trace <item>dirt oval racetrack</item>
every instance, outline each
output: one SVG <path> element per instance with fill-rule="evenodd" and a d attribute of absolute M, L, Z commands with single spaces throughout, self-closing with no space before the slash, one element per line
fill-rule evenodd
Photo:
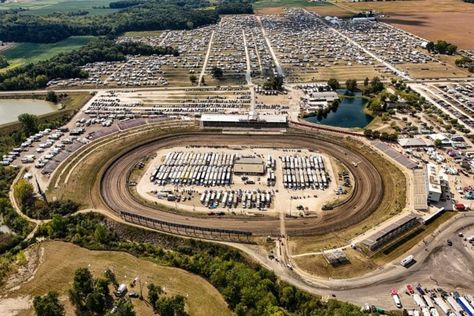
<path fill-rule="evenodd" d="M 382 178 L 376 167 L 359 152 L 345 148 L 342 139 L 334 136 L 312 135 L 296 133 L 288 133 L 280 135 L 253 135 L 221 134 L 217 132 L 191 132 L 171 134 L 160 136 L 155 140 L 132 148 L 122 155 L 107 163 L 100 184 L 100 191 L 102 200 L 109 209 L 118 213 L 124 211 L 178 225 L 191 225 L 198 228 L 235 230 L 252 233 L 254 235 L 280 235 L 280 222 L 278 218 L 268 216 L 260 217 L 232 217 L 222 216 L 196 217 L 168 212 L 159 210 L 159 206 L 143 205 L 130 193 L 127 184 L 127 180 L 129 172 L 139 160 L 148 155 L 154 154 L 158 149 L 176 146 L 197 145 L 213 146 L 244 145 L 291 148 L 305 148 L 322 152 L 334 157 L 344 164 L 354 176 L 354 190 L 350 198 L 342 204 L 318 217 L 296 218 L 285 218 L 286 233 L 292 235 L 323 234 L 341 229 L 355 224 L 366 218 L 377 209 L 384 196 L 384 190 Z M 352 165 L 355 161 L 357 166 Z"/>

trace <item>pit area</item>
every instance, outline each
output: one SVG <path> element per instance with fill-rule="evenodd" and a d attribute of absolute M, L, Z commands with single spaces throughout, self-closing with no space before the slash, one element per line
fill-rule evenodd
<path fill-rule="evenodd" d="M 342 183 L 335 175 L 333 165 L 339 168 L 336 159 L 317 150 L 302 148 L 287 149 L 271 147 L 241 146 L 236 145 L 219 147 L 193 146 L 164 148 L 157 151 L 155 156 L 147 165 L 146 170 L 136 185 L 136 191 L 141 197 L 168 207 L 190 212 L 240 214 L 253 216 L 266 215 L 277 215 L 282 212 L 289 216 L 313 216 L 322 215 L 322 207 L 329 201 L 349 195 L 351 183 L 350 179 Z"/>

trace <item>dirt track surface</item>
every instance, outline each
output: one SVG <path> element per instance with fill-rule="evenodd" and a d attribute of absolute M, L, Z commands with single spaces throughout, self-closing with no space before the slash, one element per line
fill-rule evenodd
<path fill-rule="evenodd" d="M 115 212 L 125 211 L 179 225 L 190 225 L 203 228 L 216 228 L 249 232 L 255 235 L 278 235 L 280 231 L 279 219 L 270 217 L 195 217 L 163 211 L 148 205 L 143 205 L 132 196 L 127 187 L 127 181 L 128 173 L 140 159 L 147 155 L 155 153 L 159 148 L 188 145 L 224 146 L 229 145 L 244 145 L 291 148 L 306 148 L 326 153 L 341 161 L 352 173 L 355 179 L 353 195 L 343 204 L 319 217 L 285 219 L 287 235 L 322 234 L 341 229 L 356 224 L 374 212 L 383 198 L 384 192 L 382 179 L 378 170 L 360 153 L 347 149 L 339 138 L 287 133 L 283 135 L 226 135 L 214 133 L 198 132 L 162 136 L 149 143 L 132 148 L 126 153 L 114 161 L 110 162 L 101 180 L 100 189 L 102 199 L 109 209 Z M 357 167 L 351 163 L 357 162 Z"/>

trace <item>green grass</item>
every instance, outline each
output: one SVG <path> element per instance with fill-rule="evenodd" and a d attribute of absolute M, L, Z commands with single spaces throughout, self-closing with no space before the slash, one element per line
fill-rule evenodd
<path fill-rule="evenodd" d="M 254 9 L 259 9 L 267 7 L 298 7 L 319 6 L 326 6 L 331 5 L 330 3 L 320 2 L 312 2 L 305 0 L 257 0 L 253 5 Z"/>
<path fill-rule="evenodd" d="M 9 67 L 2 69 L 3 71 L 17 67 L 27 63 L 40 61 L 49 59 L 60 53 L 67 52 L 77 49 L 86 44 L 94 38 L 93 36 L 78 36 L 74 37 L 71 37 L 65 40 L 55 43 L 48 44 L 40 43 L 20 43 L 2 52 L 2 54 L 7 58 L 10 65 Z"/>
<path fill-rule="evenodd" d="M 117 11 L 116 9 L 109 9 L 107 5 L 114 0 L 33 0 L 29 2 L 15 3 L 13 2 L 5 3 L 0 6 L 0 10 L 5 9 L 24 8 L 29 10 L 21 14 L 46 15 L 55 12 L 68 12 L 81 10 L 85 10 L 89 12 L 89 15 L 102 15 Z M 105 9 L 101 7 L 106 7 Z"/>

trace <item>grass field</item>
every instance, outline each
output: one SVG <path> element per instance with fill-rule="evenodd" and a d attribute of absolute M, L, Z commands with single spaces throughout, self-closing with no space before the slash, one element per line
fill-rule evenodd
<path fill-rule="evenodd" d="M 69 243 L 53 241 L 40 244 L 44 249 L 42 260 L 32 280 L 22 284 L 19 288 L 8 294 L 9 299 L 21 298 L 27 296 L 43 295 L 52 290 L 58 292 L 62 301 L 65 305 L 67 315 L 74 315 L 73 307 L 67 301 L 66 296 L 74 276 L 74 271 L 81 267 L 88 267 L 96 278 L 102 275 L 106 268 L 110 268 L 116 275 L 119 283 L 129 284 L 136 276 L 142 280 L 144 298 L 147 297 L 147 284 L 154 283 L 165 288 L 165 292 L 170 295 L 175 295 L 179 294 L 187 297 L 186 307 L 189 315 L 222 315 L 226 316 L 231 314 L 223 298 L 217 290 L 203 278 L 180 269 L 162 266 L 147 260 L 140 259 L 123 252 L 99 251 L 91 251 Z M 136 315 L 153 315 L 151 307 L 144 301 L 133 299 Z M 32 310 L 24 310 L 18 315 L 32 315 Z M 133 291 L 140 291 L 136 287 Z M 68 260 L 64 260 L 67 256 Z"/>
<path fill-rule="evenodd" d="M 432 222 L 414 233 L 410 233 L 403 237 L 387 250 L 382 250 L 370 258 L 360 252 L 349 248 L 345 252 L 350 263 L 336 267 L 330 266 L 322 255 L 311 255 L 299 257 L 293 259 L 298 267 L 311 274 L 324 277 L 328 277 L 336 279 L 341 279 L 361 276 L 382 266 L 393 261 L 402 256 L 419 243 L 431 234 L 442 224 L 457 214 L 454 212 L 449 212 L 443 214 Z"/>
<path fill-rule="evenodd" d="M 49 59 L 60 53 L 68 52 L 77 49 L 86 44 L 94 38 L 93 36 L 77 36 L 75 37 L 71 37 L 65 40 L 55 43 L 48 44 L 40 43 L 20 43 L 2 52 L 2 54 L 8 59 L 10 66 L 1 70 L 4 71 L 32 62 L 36 62 Z"/>
<path fill-rule="evenodd" d="M 294 260 L 299 267 L 308 272 L 314 275 L 329 277 L 335 279 L 341 279 L 350 278 L 363 275 L 369 271 L 377 268 L 377 266 L 358 251 L 349 248 L 345 253 L 350 263 L 334 267 L 327 262 L 323 255 L 314 255 L 295 258 Z"/>
<path fill-rule="evenodd" d="M 4 3 L 0 6 L 0 10 L 19 8 L 23 8 L 28 10 L 21 14 L 42 15 L 46 15 L 55 12 L 71 12 L 81 10 L 89 11 L 89 15 L 102 15 L 111 13 L 118 10 L 108 8 L 109 3 L 114 0 L 32 0 L 30 1 L 19 1 L 15 2 L 11 1 Z"/>

